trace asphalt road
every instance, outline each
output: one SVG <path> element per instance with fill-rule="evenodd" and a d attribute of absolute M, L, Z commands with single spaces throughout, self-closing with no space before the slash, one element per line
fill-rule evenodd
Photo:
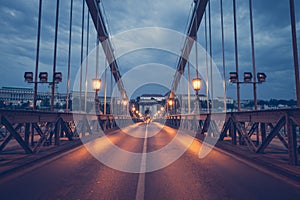
<path fill-rule="evenodd" d="M 24 170 L 0 180 L 0 200 L 14 199 L 116 199 L 219 199 L 300 199 L 300 189 L 284 181 L 259 170 L 219 151 L 213 150 L 202 160 L 197 156 L 202 144 L 181 133 L 177 134 L 173 129 L 152 123 L 148 124 L 137 124 L 120 131 L 116 131 L 104 138 L 98 138 L 81 147 Z M 138 173 L 144 171 L 148 173 Z"/>

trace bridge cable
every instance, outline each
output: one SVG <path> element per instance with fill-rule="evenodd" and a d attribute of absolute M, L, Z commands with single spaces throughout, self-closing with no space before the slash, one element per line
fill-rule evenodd
<path fill-rule="evenodd" d="M 58 31 L 59 14 L 59 0 L 57 0 L 56 11 L 55 29 L 55 34 L 54 45 L 54 49 L 53 66 L 52 83 L 51 99 L 50 110 L 53 111 L 54 109 L 54 101 L 55 85 L 55 77 L 57 56 L 57 47 Z"/>
<path fill-rule="evenodd" d="M 254 104 L 254 109 L 257 110 L 257 96 L 256 73 L 255 53 L 254 39 L 253 22 L 252 2 L 252 0 L 249 0 L 249 5 L 250 23 L 250 29 L 251 43 L 252 61 L 252 66 L 254 78 L 253 84 L 253 88 Z"/>
<path fill-rule="evenodd" d="M 89 45 L 89 11 L 87 14 L 87 25 L 86 42 L 86 59 L 85 66 L 86 64 L 85 68 L 86 66 L 85 73 L 85 90 L 84 107 L 84 111 L 87 112 L 87 102 L 88 86 L 88 61 Z"/>
<path fill-rule="evenodd" d="M 297 39 L 297 31 L 295 15 L 295 5 L 294 0 L 290 0 L 290 10 L 291 26 L 292 40 L 294 64 L 295 78 L 296 89 L 297 107 L 300 107 L 300 87 L 299 62 L 298 54 Z"/>
<path fill-rule="evenodd" d="M 210 55 L 210 87 L 211 101 L 211 105 L 209 110 L 211 114 L 213 107 L 214 109 L 214 101 L 213 84 L 213 77 L 212 56 L 213 58 L 212 51 L 212 38 L 211 21 L 211 4 L 209 0 L 208 4 L 209 14 L 209 39 Z"/>
<path fill-rule="evenodd" d="M 205 10 L 205 46 L 206 58 L 205 62 L 206 66 L 206 91 L 207 111 L 209 111 L 209 84 L 208 79 L 209 79 L 208 75 L 209 77 L 208 62 L 208 52 L 207 54 L 208 48 L 208 42 L 207 27 L 207 13 Z"/>
<path fill-rule="evenodd" d="M 220 0 L 220 5 L 221 17 L 220 21 L 221 19 L 221 29 L 222 45 L 222 61 L 223 67 L 222 65 L 223 73 L 223 87 L 224 93 L 223 92 L 224 97 L 223 95 L 224 107 L 224 112 L 226 112 L 226 94 L 227 90 L 226 81 L 226 73 L 225 56 L 225 50 L 224 33 L 224 26 L 223 9 L 223 0 Z"/>
<path fill-rule="evenodd" d="M 38 25 L 37 42 L 36 59 L 35 71 L 34 88 L 34 97 L 33 106 L 33 110 L 37 109 L 36 108 L 37 95 L 38 85 L 37 80 L 38 82 L 38 76 L 39 60 L 40 45 L 41 31 L 41 23 L 42 7 L 42 0 L 39 1 L 39 6 L 38 21 Z"/>
<path fill-rule="evenodd" d="M 80 94 L 79 101 L 79 110 L 82 111 L 82 84 L 83 68 L 82 64 L 83 62 L 83 54 L 84 32 L 84 21 L 85 5 L 85 0 L 83 0 L 82 7 L 82 21 L 81 26 L 82 24 L 81 28 L 82 32 L 81 30 L 81 53 L 80 70 L 80 87 L 79 96 Z"/>
<path fill-rule="evenodd" d="M 70 14 L 69 31 L 69 39 L 68 60 L 68 64 L 67 81 L 67 86 L 66 103 L 66 111 L 68 114 L 69 110 L 69 102 L 70 86 L 70 70 L 71 54 L 71 47 L 72 43 L 71 45 L 72 39 L 72 26 L 73 10 L 73 0 L 71 0 L 70 10 Z"/>
<path fill-rule="evenodd" d="M 190 85 L 191 81 L 190 74 L 190 62 L 188 62 L 188 114 L 190 114 L 191 110 L 191 96 Z"/>
<path fill-rule="evenodd" d="M 107 109 L 106 105 L 107 101 L 107 61 L 105 57 L 104 58 L 104 65 L 105 69 L 104 74 L 105 72 L 104 77 L 104 104 L 103 109 L 103 113 L 105 116 L 107 112 L 106 108 Z"/>
<path fill-rule="evenodd" d="M 236 0 L 233 0 L 233 6 L 234 22 L 234 34 L 235 50 L 235 55 L 236 69 L 236 73 L 239 73 L 239 69 L 238 54 L 238 44 L 237 31 L 237 27 L 236 10 Z M 237 79 L 237 91 L 238 107 L 238 111 L 240 111 L 241 110 L 240 105 L 240 88 L 239 77 L 237 77 L 238 81 Z"/>

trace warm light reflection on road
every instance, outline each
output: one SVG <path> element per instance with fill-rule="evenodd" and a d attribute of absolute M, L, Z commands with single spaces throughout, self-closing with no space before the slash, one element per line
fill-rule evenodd
<path fill-rule="evenodd" d="M 194 154 L 194 155 L 198 155 L 200 150 L 202 146 L 202 142 L 201 144 L 198 140 L 191 136 L 186 134 L 183 130 L 178 130 L 165 126 L 164 127 L 164 129 L 169 136 L 175 139 L 178 143 L 182 145 L 182 148 L 187 148 L 187 151 Z M 158 126 L 162 126 L 164 125 L 159 124 L 154 124 Z M 177 137 L 176 135 L 177 133 Z"/>
<path fill-rule="evenodd" d="M 141 158 L 146 155 L 146 165 L 145 172 L 155 171 L 168 166 L 178 160 L 183 154 L 187 152 L 197 156 L 202 153 L 205 155 L 210 152 L 211 148 L 204 145 L 192 136 L 186 134 L 184 131 L 171 128 L 155 122 L 147 124 L 145 123 L 138 123 L 113 132 L 100 138 L 95 137 L 95 139 L 85 143 L 86 149 L 97 159 L 103 164 L 115 169 L 126 172 L 135 173 L 140 173 Z M 146 140 L 147 151 L 143 154 L 144 144 Z M 146 135 L 146 129 L 148 130 Z"/>

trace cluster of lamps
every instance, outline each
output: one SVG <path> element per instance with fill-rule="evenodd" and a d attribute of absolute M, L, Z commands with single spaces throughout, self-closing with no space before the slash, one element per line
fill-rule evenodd
<path fill-rule="evenodd" d="M 36 82 L 32 79 L 34 79 L 33 72 L 25 72 L 24 74 L 24 78 L 26 82 L 31 83 L 51 83 L 53 82 L 48 82 L 48 73 L 46 72 L 40 72 L 39 75 L 39 81 Z M 54 77 L 54 82 L 57 83 L 62 82 L 62 73 L 60 72 L 55 72 Z"/>
<path fill-rule="evenodd" d="M 244 72 L 244 80 L 243 82 L 237 81 L 239 80 L 238 73 L 236 72 L 230 72 L 229 75 L 230 75 L 229 80 L 232 83 L 241 83 L 239 84 L 248 83 L 262 83 L 266 81 L 266 77 L 267 77 L 265 73 L 259 72 L 261 73 L 257 73 L 257 82 L 253 82 L 252 80 L 253 76 L 251 72 Z"/>

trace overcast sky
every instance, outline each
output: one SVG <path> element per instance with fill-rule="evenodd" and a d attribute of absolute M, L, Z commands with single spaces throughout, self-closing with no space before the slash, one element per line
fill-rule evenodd
<path fill-rule="evenodd" d="M 295 99 L 295 88 L 289 8 L 289 0 L 253 0 L 253 7 L 256 63 L 258 72 L 265 72 L 267 76 L 267 82 L 258 86 L 258 99 L 278 98 L 287 99 Z M 35 67 L 38 8 L 39 0 L 1 0 L 0 7 L 0 44 L 0 63 L 1 73 L 0 86 L 33 87 L 23 81 L 23 75 L 25 71 L 34 71 Z M 136 28 L 153 27 L 160 27 L 170 29 L 185 34 L 188 20 L 194 5 L 193 0 L 110 0 L 101 0 L 101 7 L 105 12 L 104 16 L 111 36 Z M 53 63 L 53 56 L 56 0 L 43 0 L 40 58 L 40 71 L 47 71 L 51 75 Z M 246 71 L 252 71 L 250 38 L 249 11 L 249 0 L 237 0 L 238 41 L 240 77 Z M 69 25 L 70 1 L 60 0 L 57 70 L 63 72 L 63 81 L 58 88 L 60 92 L 66 92 Z M 177 56 L 147 50 L 133 53 L 118 60 L 121 73 L 126 73 L 132 66 L 153 63 L 163 64 L 175 68 L 177 61 Z M 73 83 L 80 64 L 81 25 L 82 7 L 82 0 L 74 0 L 72 35 L 71 76 L 71 83 Z M 226 76 L 228 80 L 229 71 L 235 71 L 232 0 L 224 0 L 224 17 Z M 212 42 L 213 59 L 218 68 L 222 69 L 222 63 L 220 17 L 220 0 L 211 0 Z M 89 52 L 96 46 L 96 36 L 92 21 L 90 21 Z M 300 47 L 300 0 L 295 0 L 298 41 Z M 241 94 L 243 99 L 252 99 L 252 87 L 243 85 Z M 205 47 L 204 32 L 204 21 L 202 21 L 198 36 L 200 45 Z M 235 85 L 228 84 L 228 91 L 227 96 L 235 98 Z M 47 86 L 39 86 L 40 90 L 45 90 Z M 87 18 L 87 8 L 85 8 L 85 18 Z M 86 31 L 87 19 L 85 21 L 85 35 Z M 86 45 L 86 34 L 84 42 Z M 83 52 L 86 54 L 86 47 Z M 180 43 L 183 41 L 174 41 Z"/>

